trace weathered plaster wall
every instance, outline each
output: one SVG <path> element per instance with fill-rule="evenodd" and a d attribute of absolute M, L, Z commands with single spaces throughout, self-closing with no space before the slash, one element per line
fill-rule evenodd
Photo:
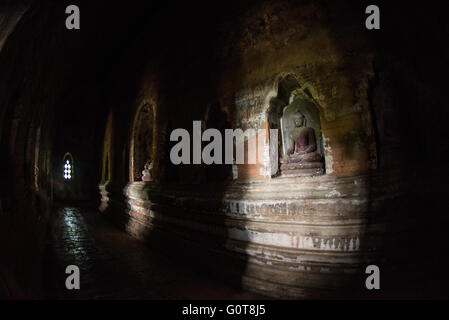
<path fill-rule="evenodd" d="M 405 97 L 410 89 L 422 84 L 410 84 L 394 92 L 388 88 L 391 84 L 400 88 L 401 78 L 390 61 L 399 61 L 411 68 L 413 64 L 395 51 L 403 40 L 401 31 L 384 35 L 386 42 L 399 41 L 391 50 L 379 49 L 379 39 L 362 28 L 358 8 L 343 2 L 314 2 L 261 1 L 222 10 L 218 18 L 212 14 L 207 17 L 195 12 L 195 8 L 170 11 L 173 20 L 184 27 L 182 31 L 161 21 L 153 22 L 164 30 L 164 38 L 158 38 L 152 27 L 143 32 L 143 39 L 154 36 L 159 45 L 159 51 L 149 50 L 124 66 L 125 70 L 145 65 L 135 94 L 117 103 L 111 98 L 110 108 L 120 114 L 121 124 L 115 126 L 114 148 L 125 151 L 114 158 L 115 175 L 107 185 L 100 185 L 103 211 L 133 235 L 177 256 L 180 260 L 207 266 L 221 276 L 232 274 L 232 279 L 247 288 L 277 297 L 320 297 L 339 294 L 359 294 L 365 265 L 372 263 L 385 267 L 387 278 L 396 279 L 390 290 L 404 279 L 390 272 L 407 264 L 405 257 L 422 246 L 412 234 L 416 231 L 416 210 L 422 207 L 427 193 L 416 194 L 423 185 L 435 183 L 419 174 L 414 161 L 404 162 L 402 156 L 392 151 L 398 144 L 383 136 L 393 137 L 385 123 L 395 123 L 398 131 L 406 131 L 414 124 L 398 123 L 388 97 Z M 294 78 L 319 107 L 326 165 L 326 175 L 306 178 L 270 178 L 260 165 L 212 168 L 204 165 L 172 166 L 168 156 L 171 145 L 169 134 L 174 128 L 184 128 L 192 132 L 192 120 L 203 120 L 207 127 L 248 128 L 267 128 L 267 112 L 271 99 L 282 96 L 278 83 L 287 76 Z M 155 107 L 154 134 L 155 182 L 129 182 L 129 143 L 133 130 L 132 120 L 138 107 L 151 100 Z M 221 120 L 209 121 L 207 116 L 211 105 L 216 107 Z M 191 23 L 192 16 L 212 25 L 208 30 Z M 386 74 L 398 76 L 388 84 L 382 83 Z M 384 118 L 380 125 L 376 120 L 380 112 Z M 117 80 L 117 89 L 125 83 Z M 232 181 L 233 173 L 240 178 Z"/>
<path fill-rule="evenodd" d="M 10 4 L 0 8 L 0 16 L 4 16 L 3 22 L 15 22 L 5 25 L 6 29 L 0 28 L 2 34 L 0 50 L 0 128 L 1 164 L 0 195 L 2 208 L 0 218 L 0 297 L 34 298 L 40 295 L 42 270 L 41 265 L 44 249 L 45 235 L 51 197 L 51 152 L 50 145 L 53 132 L 51 128 L 52 116 L 44 113 L 51 111 L 51 97 L 45 96 L 41 86 L 50 81 L 55 74 L 50 73 L 36 81 L 35 75 L 43 75 L 45 68 L 51 69 L 51 57 L 42 55 L 39 46 L 51 45 L 51 37 L 45 37 L 45 20 L 49 18 L 49 13 L 45 14 L 41 22 L 35 25 L 34 32 L 43 38 L 30 40 L 28 49 L 18 45 L 35 12 L 28 6 Z M 40 64 L 28 63 L 35 59 L 41 60 Z"/>

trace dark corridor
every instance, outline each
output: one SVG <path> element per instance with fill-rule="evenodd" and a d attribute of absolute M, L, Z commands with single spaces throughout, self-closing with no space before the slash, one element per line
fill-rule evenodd
<path fill-rule="evenodd" d="M 164 300 L 208 299 L 293 300 L 338 299 L 447 299 L 449 286 L 447 190 L 449 142 L 447 82 L 449 71 L 449 25 L 444 2 L 433 0 L 419 7 L 407 1 L 287 0 L 212 1 L 175 3 L 159 1 L 56 0 L 0 0 L 0 299 L 75 300 L 139 299 Z M 80 289 L 68 289 L 66 266 L 80 267 Z"/>

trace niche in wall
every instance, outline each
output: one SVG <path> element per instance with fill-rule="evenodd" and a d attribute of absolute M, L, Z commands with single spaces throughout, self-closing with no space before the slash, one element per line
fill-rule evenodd
<path fill-rule="evenodd" d="M 324 174 L 324 152 L 319 109 L 317 105 L 306 89 L 301 87 L 296 78 L 292 75 L 287 75 L 279 80 L 277 96 L 271 99 L 267 113 L 267 117 L 269 129 L 278 129 L 278 141 L 270 141 L 270 152 L 271 176 L 311 176 Z"/>
<path fill-rule="evenodd" d="M 145 168 L 145 165 L 153 160 L 153 144 L 154 140 L 153 136 L 154 120 L 154 106 L 148 103 L 144 103 L 139 109 L 135 118 L 131 138 L 131 147 L 130 175 L 131 181 L 142 181 L 143 176 L 142 172 Z"/>

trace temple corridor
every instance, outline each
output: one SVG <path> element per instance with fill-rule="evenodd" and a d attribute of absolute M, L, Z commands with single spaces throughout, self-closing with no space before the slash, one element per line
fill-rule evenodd
<path fill-rule="evenodd" d="M 395 1 L 303 0 L 268 0 L 188 2 L 140 1 L 76 0 L 72 2 L 49 0 L 0 0 L 0 299 L 260 299 L 272 300 L 447 298 L 449 290 L 449 249 L 447 199 L 449 139 L 447 85 L 449 70 L 449 28 L 446 10 L 438 4 L 417 7 Z M 77 266 L 80 271 L 80 290 L 68 284 L 67 266 Z"/>
<path fill-rule="evenodd" d="M 53 209 L 50 233 L 47 245 L 47 254 L 44 264 L 45 297 L 49 299 L 164 299 L 177 300 L 214 299 L 267 299 L 262 296 L 242 291 L 232 287 L 228 284 L 198 270 L 191 269 L 175 260 L 133 238 L 116 227 L 102 217 L 98 211 L 88 206 L 64 206 L 60 204 Z M 77 265 L 80 270 L 80 284 L 81 290 L 67 290 L 65 286 L 65 280 L 67 276 L 64 271 L 67 265 Z"/>

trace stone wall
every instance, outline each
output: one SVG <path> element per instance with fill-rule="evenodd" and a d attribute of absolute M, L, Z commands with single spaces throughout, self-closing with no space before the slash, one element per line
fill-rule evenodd
<path fill-rule="evenodd" d="M 49 67 L 44 61 L 41 66 L 28 64 L 29 68 L 25 71 L 28 59 L 35 54 L 34 58 L 43 58 L 31 50 L 26 50 L 16 45 L 33 14 L 28 2 L 20 2 L 0 6 L 0 146 L 1 153 L 0 172 L 0 197 L 1 201 L 0 228 L 0 298 L 27 298 L 39 296 L 41 287 L 41 265 L 51 197 L 50 183 L 51 177 L 51 154 L 50 147 L 52 131 L 48 126 L 52 121 L 52 116 L 44 116 L 49 110 L 35 82 L 31 81 L 32 74 L 42 72 L 40 68 Z M 42 34 L 45 27 L 39 23 L 34 31 L 38 34 Z M 48 38 L 43 37 L 40 41 L 48 44 Z M 31 44 L 38 45 L 31 40 Z"/>
<path fill-rule="evenodd" d="M 397 123 L 397 131 L 407 131 L 412 124 L 401 123 L 386 105 L 384 110 L 379 100 L 388 101 L 389 97 L 405 97 L 410 88 L 426 84 L 414 84 L 393 92 L 379 79 L 388 74 L 397 74 L 391 62 L 398 58 L 394 53 L 378 48 L 377 38 L 362 28 L 358 8 L 343 2 L 310 2 L 264 1 L 239 6 L 209 18 L 214 19 L 207 31 L 186 21 L 206 18 L 194 12 L 196 8 L 174 10 L 171 14 L 177 25 L 187 26 L 181 31 L 161 21 L 154 22 L 164 30 L 164 38 L 156 38 L 160 50 L 128 62 L 124 69 L 132 69 L 137 65 L 144 66 L 135 94 L 118 104 L 113 97 L 110 102 L 111 113 L 120 114 L 121 124 L 114 127 L 114 149 L 124 151 L 112 160 L 116 169 L 108 185 L 100 185 L 103 211 L 132 235 L 180 259 L 180 263 L 205 266 L 216 275 L 227 277 L 246 288 L 276 297 L 341 297 L 346 294 L 357 296 L 363 288 L 364 268 L 371 263 L 382 265 L 391 281 L 390 288 L 393 292 L 411 271 L 405 271 L 402 277 L 393 273 L 408 263 L 406 257 L 423 245 L 412 234 L 417 232 L 415 211 L 424 206 L 425 192 L 417 196 L 421 183 L 436 185 L 436 181 L 421 176 L 415 162 L 403 162 L 398 154 L 392 151 L 400 142 L 384 139 L 385 126 L 375 121 L 380 111 L 385 122 Z M 279 84 L 286 78 L 294 78 L 298 85 L 319 107 L 326 167 L 325 175 L 305 178 L 280 178 L 269 174 L 269 154 L 262 165 L 208 167 L 204 165 L 171 165 L 168 154 L 173 143 L 168 140 L 171 130 L 182 127 L 192 133 L 192 120 L 207 122 L 211 104 L 219 110 L 223 120 L 214 122 L 232 128 L 268 129 L 267 111 L 273 98 L 286 98 Z M 155 180 L 151 182 L 128 182 L 128 155 L 136 110 L 148 100 L 155 104 L 153 158 L 155 162 Z M 154 29 L 149 28 L 143 37 L 152 37 Z M 404 41 L 394 33 L 384 37 Z M 393 84 L 400 87 L 400 78 Z M 401 56 L 404 66 L 409 62 Z M 119 79 L 116 88 L 123 84 Z"/>
<path fill-rule="evenodd" d="M 101 178 L 101 153 L 107 117 L 103 102 L 108 76 L 105 69 L 123 53 L 113 34 L 122 28 L 127 31 L 126 23 L 115 27 L 104 19 L 115 19 L 120 13 L 116 11 L 102 17 L 95 14 L 104 8 L 102 3 L 83 2 L 87 13 L 83 15 L 86 29 L 91 31 L 83 34 L 68 31 L 65 27 L 65 3 L 52 1 L 1 1 L 0 6 L 0 149 L 1 153 L 0 166 L 0 298 L 41 298 L 44 294 L 42 281 L 46 234 L 50 232 L 49 217 L 53 200 L 94 200 L 98 198 L 97 185 Z M 68 151 L 73 155 L 75 164 L 75 177 L 70 183 L 63 180 L 63 157 Z M 108 52 L 114 52 L 116 56 L 110 56 L 109 60 L 104 58 Z"/>

